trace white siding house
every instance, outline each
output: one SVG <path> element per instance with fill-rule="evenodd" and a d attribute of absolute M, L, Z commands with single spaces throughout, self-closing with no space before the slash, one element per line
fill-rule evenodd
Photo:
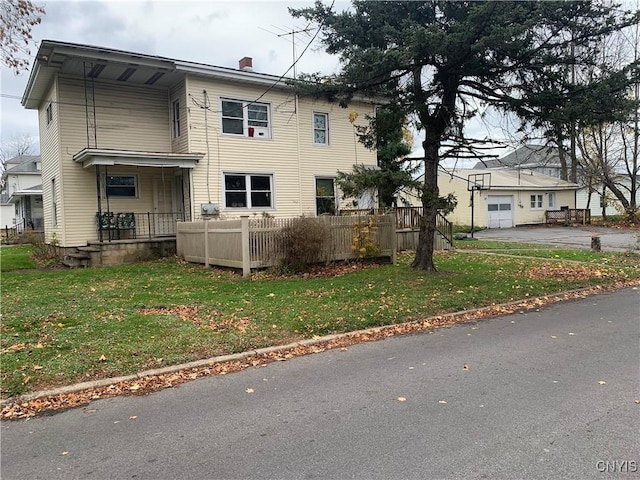
<path fill-rule="evenodd" d="M 40 155 L 20 155 L 7 160 L 1 179 L 2 189 L 0 193 L 0 200 L 2 207 L 0 211 L 0 228 L 17 228 L 19 232 L 25 229 L 42 231 L 43 227 L 43 204 Z"/>
<path fill-rule="evenodd" d="M 54 238 L 63 247 L 77 247 L 101 240 L 96 218 L 106 214 L 134 213 L 138 232 L 158 236 L 175 234 L 175 222 L 202 218 L 228 218 L 243 215 L 298 216 L 334 212 L 341 199 L 333 181 L 338 171 L 350 171 L 355 163 L 376 166 L 376 154 L 356 142 L 355 126 L 366 122 L 365 117 L 375 115 L 375 104 L 366 100 L 354 101 L 347 110 L 325 100 L 301 97 L 277 76 L 253 72 L 250 58 L 243 58 L 238 68 L 219 67 L 93 46 L 47 41 L 42 41 L 21 104 L 39 112 L 45 235 L 47 240 Z M 354 125 L 350 120 L 350 112 L 359 113 Z"/>

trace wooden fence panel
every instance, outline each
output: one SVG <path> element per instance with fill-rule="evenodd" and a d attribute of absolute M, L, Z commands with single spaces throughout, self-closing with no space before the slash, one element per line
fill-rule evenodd
<path fill-rule="evenodd" d="M 187 261 L 238 268 L 242 268 L 245 275 L 249 274 L 250 268 L 266 267 L 275 265 L 279 259 L 276 253 L 280 250 L 278 243 L 281 238 L 280 231 L 296 219 L 286 218 L 270 218 L 250 219 L 246 216 L 238 220 L 215 220 L 177 223 L 177 244 L 178 254 L 184 257 Z M 326 244 L 324 258 L 329 261 L 358 258 L 358 253 L 352 249 L 353 239 L 358 224 L 360 229 L 365 226 L 371 227 L 371 239 L 379 248 L 381 257 L 389 257 L 395 262 L 396 243 L 395 220 L 392 216 L 373 216 L 332 217 L 326 216 L 319 219 L 328 224 L 330 235 Z"/>

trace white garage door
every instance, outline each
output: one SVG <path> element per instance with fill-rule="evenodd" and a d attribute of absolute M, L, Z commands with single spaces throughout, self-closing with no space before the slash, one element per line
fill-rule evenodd
<path fill-rule="evenodd" d="M 488 195 L 488 228 L 510 228 L 514 226 L 513 211 L 513 196 L 500 195 Z"/>

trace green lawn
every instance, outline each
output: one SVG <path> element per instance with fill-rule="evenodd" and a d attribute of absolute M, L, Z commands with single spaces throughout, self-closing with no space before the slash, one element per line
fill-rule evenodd
<path fill-rule="evenodd" d="M 33 247 L 29 246 L 2 246 L 0 249 L 0 272 L 7 272 L 24 269 L 36 268 L 36 264 L 30 257 Z"/>
<path fill-rule="evenodd" d="M 587 263 L 563 262 L 554 249 L 546 249 L 550 260 L 511 257 L 464 252 L 437 254 L 438 274 L 429 274 L 410 269 L 411 255 L 399 255 L 398 265 L 371 266 L 357 270 L 345 267 L 339 276 L 323 277 L 272 278 L 264 274 L 256 274 L 250 281 L 234 273 L 181 262 L 174 258 L 133 265 L 72 270 L 22 271 L 8 265 L 34 266 L 25 257 L 2 248 L 2 397 L 85 380 L 132 373 L 145 369 L 272 345 L 334 332 L 343 332 L 546 294 L 640 277 L 640 270 L 622 260 L 622 254 L 601 253 L 584 259 Z"/>

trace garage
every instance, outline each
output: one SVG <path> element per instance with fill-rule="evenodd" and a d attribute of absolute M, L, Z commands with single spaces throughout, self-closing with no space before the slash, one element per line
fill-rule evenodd
<path fill-rule="evenodd" d="M 513 195 L 488 195 L 488 207 L 487 218 L 488 228 L 510 228 L 514 226 L 513 209 Z"/>

